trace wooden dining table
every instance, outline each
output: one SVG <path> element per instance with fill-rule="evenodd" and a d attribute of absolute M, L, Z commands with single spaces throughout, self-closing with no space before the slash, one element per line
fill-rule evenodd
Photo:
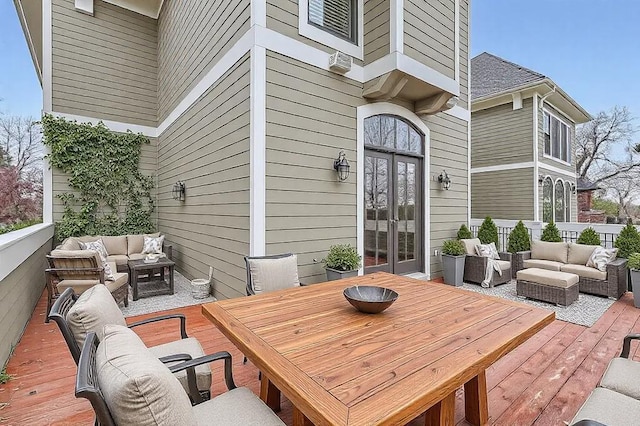
<path fill-rule="evenodd" d="M 454 425 L 456 390 L 464 385 L 466 419 L 475 426 L 488 423 L 487 391 L 485 371 L 489 366 L 554 320 L 555 313 L 528 305 L 440 284 L 384 273 L 375 273 L 358 277 L 204 304 L 201 311 L 262 371 L 261 398 L 275 410 L 279 410 L 280 391 L 293 403 L 293 424 L 344 425 L 405 424 L 425 412 L 425 425 Z M 354 309 L 343 296 L 343 289 L 355 285 L 373 285 L 394 289 L 400 295 L 393 305 L 380 314 L 365 314 Z"/>

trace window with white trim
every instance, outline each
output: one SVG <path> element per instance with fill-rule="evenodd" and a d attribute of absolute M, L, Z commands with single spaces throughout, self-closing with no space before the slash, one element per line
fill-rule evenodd
<path fill-rule="evenodd" d="M 565 162 L 570 163 L 571 159 L 572 146 L 571 141 L 571 130 L 569 126 L 559 119 L 552 115 L 548 112 L 544 110 L 543 115 L 544 152 L 545 155 L 552 157 Z"/>
<path fill-rule="evenodd" d="M 353 43 L 357 43 L 357 4 L 356 0 L 308 0 L 308 22 L 334 35 L 349 41 Z"/>
<path fill-rule="evenodd" d="M 571 202 L 572 196 L 571 183 L 558 180 L 554 183 L 551 177 L 546 177 L 543 182 L 542 198 L 543 216 L 543 222 L 571 222 Z"/>

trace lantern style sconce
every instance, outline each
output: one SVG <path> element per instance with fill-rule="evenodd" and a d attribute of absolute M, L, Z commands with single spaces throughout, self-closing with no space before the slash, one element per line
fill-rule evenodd
<path fill-rule="evenodd" d="M 173 185 L 172 192 L 172 198 L 175 200 L 179 201 L 183 201 L 185 200 L 186 188 L 184 182 L 178 181 Z"/>
<path fill-rule="evenodd" d="M 577 188 L 575 183 L 570 183 L 570 189 L 572 193 L 572 194 L 576 194 L 577 192 Z"/>
<path fill-rule="evenodd" d="M 451 180 L 445 170 L 443 170 L 443 171 L 438 177 L 438 181 L 441 185 L 442 190 L 449 190 L 451 185 Z"/>
<path fill-rule="evenodd" d="M 540 174 L 539 173 L 538 180 L 539 185 L 542 185 L 544 181 L 545 178 L 544 175 Z"/>
<path fill-rule="evenodd" d="M 338 179 L 340 182 L 344 181 L 349 177 L 350 171 L 350 166 L 346 158 L 344 151 L 340 150 L 338 157 L 334 162 L 333 167 L 337 173 Z"/>

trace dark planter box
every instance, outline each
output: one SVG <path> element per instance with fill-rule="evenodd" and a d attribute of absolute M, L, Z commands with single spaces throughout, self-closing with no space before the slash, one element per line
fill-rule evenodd
<path fill-rule="evenodd" d="M 358 270 L 343 271 L 337 270 L 330 268 L 327 267 L 326 270 L 327 279 L 328 281 L 341 279 L 344 278 L 354 277 L 358 275 Z"/>
<path fill-rule="evenodd" d="M 466 255 L 456 256 L 442 254 L 443 275 L 445 284 L 456 286 L 462 286 L 463 284 L 464 271 L 465 261 Z"/>

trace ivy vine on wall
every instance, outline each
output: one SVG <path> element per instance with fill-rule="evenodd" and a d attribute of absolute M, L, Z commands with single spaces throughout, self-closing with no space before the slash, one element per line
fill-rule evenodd
<path fill-rule="evenodd" d="M 70 236 L 95 235 L 120 235 L 152 232 L 155 228 L 152 217 L 155 207 L 151 194 L 154 185 L 153 178 L 142 174 L 139 169 L 139 164 L 142 144 L 150 144 L 149 139 L 141 134 L 112 132 L 101 122 L 94 126 L 87 123 L 81 124 L 46 114 L 42 120 L 44 144 L 51 150 L 47 157 L 52 167 L 58 168 L 67 174 L 69 185 L 72 191 L 57 195 L 64 205 L 63 219 L 56 223 L 56 236 L 59 241 Z"/>

